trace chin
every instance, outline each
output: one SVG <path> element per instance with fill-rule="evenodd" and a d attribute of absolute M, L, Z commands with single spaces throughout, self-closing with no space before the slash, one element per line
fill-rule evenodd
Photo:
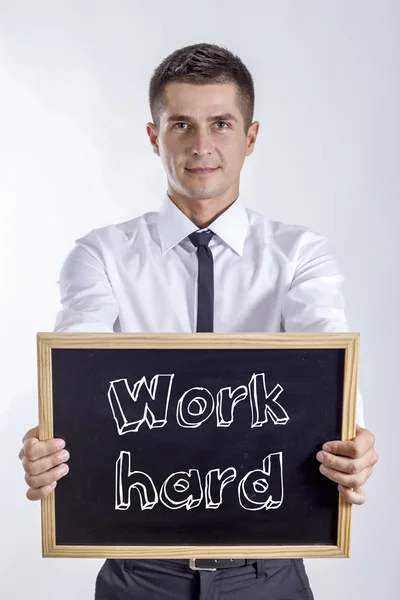
<path fill-rule="evenodd" d="M 220 192 L 217 190 L 205 190 L 201 192 L 198 191 L 197 193 L 193 192 L 191 195 L 192 198 L 198 200 L 209 200 L 214 198 L 220 196 Z"/>

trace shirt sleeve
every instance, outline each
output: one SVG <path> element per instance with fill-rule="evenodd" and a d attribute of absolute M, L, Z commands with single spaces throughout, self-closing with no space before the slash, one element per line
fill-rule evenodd
<path fill-rule="evenodd" d="M 345 302 L 342 290 L 344 278 L 338 263 L 332 253 L 328 239 L 310 231 L 305 231 L 296 252 L 294 275 L 290 287 L 286 293 L 282 305 L 282 325 L 285 331 L 298 332 L 349 332 L 350 328 L 345 313 Z M 361 427 L 365 427 L 364 420 L 363 399 L 359 387 L 357 387 L 356 421 Z"/>
<path fill-rule="evenodd" d="M 119 313 L 118 304 L 116 300 L 103 263 L 100 253 L 88 234 L 85 238 L 78 239 L 75 246 L 69 253 L 63 263 L 58 281 L 62 308 L 57 314 L 53 332 L 113 332 L 115 323 Z"/>

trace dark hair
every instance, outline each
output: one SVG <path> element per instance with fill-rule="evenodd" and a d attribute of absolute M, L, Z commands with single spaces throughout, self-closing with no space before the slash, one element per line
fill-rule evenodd
<path fill-rule="evenodd" d="M 149 90 L 149 100 L 152 119 L 158 131 L 160 120 L 160 115 L 166 109 L 165 87 L 168 82 L 181 82 L 199 85 L 234 82 L 237 87 L 237 105 L 243 116 L 246 134 L 253 120 L 255 95 L 253 78 L 248 70 L 239 57 L 235 55 L 225 47 L 207 43 L 200 43 L 181 48 L 168 55 L 154 71 L 150 81 Z"/>

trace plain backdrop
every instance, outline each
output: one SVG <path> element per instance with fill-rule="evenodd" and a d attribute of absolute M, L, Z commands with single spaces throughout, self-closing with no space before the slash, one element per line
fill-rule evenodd
<path fill-rule="evenodd" d="M 3 383 L 0 401 L 0 597 L 10 599 L 86 600 L 93 597 L 95 577 L 103 560 L 41 558 L 40 503 L 26 500 L 26 486 L 18 454 L 24 432 L 37 424 L 36 332 L 52 331 L 59 302 L 57 281 L 62 262 L 77 238 L 97 227 L 126 220 L 159 208 L 167 183 L 159 158 L 152 151 L 145 127 L 149 120 L 148 85 L 153 69 L 173 50 L 192 43 L 209 42 L 223 45 L 240 56 L 253 75 L 256 91 L 255 118 L 261 125 L 254 153 L 245 161 L 240 190 L 246 205 L 274 219 L 304 225 L 328 236 L 344 273 L 347 314 L 352 330 L 361 332 L 360 385 L 364 397 L 366 426 L 375 434 L 379 461 L 366 488 L 367 504 L 353 509 L 352 558 L 305 560 L 316 600 L 397 599 L 399 518 L 398 507 L 398 427 L 400 395 L 397 384 L 399 325 L 399 138 L 400 3 L 395 0 L 236 1 L 164 2 L 65 0 L 0 0 L 0 157 L 1 379 Z"/>

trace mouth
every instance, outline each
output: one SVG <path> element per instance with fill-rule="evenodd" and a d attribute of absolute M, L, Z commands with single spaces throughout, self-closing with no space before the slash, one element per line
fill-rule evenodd
<path fill-rule="evenodd" d="M 187 169 L 190 173 L 200 175 L 204 175 L 209 174 L 217 170 L 218 168 L 219 167 L 215 168 L 203 168 Z"/>

